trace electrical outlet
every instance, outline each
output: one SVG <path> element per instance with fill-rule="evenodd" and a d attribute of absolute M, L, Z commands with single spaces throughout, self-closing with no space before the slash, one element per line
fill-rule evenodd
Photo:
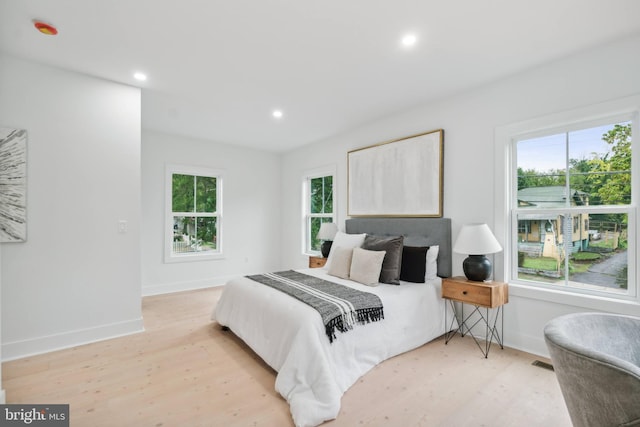
<path fill-rule="evenodd" d="M 126 220 L 121 220 L 119 221 L 118 222 L 118 232 L 122 234 L 128 233 L 127 232 L 128 228 L 128 224 Z"/>

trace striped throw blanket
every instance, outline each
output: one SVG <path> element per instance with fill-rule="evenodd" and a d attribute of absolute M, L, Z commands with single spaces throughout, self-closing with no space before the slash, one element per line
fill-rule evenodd
<path fill-rule="evenodd" d="M 291 270 L 280 272 L 246 276 L 255 281 L 281 291 L 307 304 L 317 310 L 321 316 L 324 324 L 326 333 L 331 343 L 336 339 L 336 331 L 345 332 L 352 329 L 356 323 L 362 324 L 382 320 L 384 316 L 382 302 L 377 295 L 355 289 Z"/>

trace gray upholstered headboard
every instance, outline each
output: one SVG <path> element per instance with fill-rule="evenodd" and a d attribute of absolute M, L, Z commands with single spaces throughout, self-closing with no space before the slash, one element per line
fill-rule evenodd
<path fill-rule="evenodd" d="M 346 233 L 351 234 L 364 233 L 385 236 L 404 236 L 404 244 L 408 246 L 426 246 L 439 245 L 438 266 L 438 277 L 448 277 L 452 276 L 451 237 L 451 218 L 352 218 L 346 220 Z"/>

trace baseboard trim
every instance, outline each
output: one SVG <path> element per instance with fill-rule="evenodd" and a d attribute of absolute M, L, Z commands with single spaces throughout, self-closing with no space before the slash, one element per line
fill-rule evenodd
<path fill-rule="evenodd" d="M 527 335 L 517 334 L 519 335 L 511 334 L 508 340 L 505 340 L 505 346 L 509 347 L 545 358 L 549 358 L 549 351 L 543 338 Z"/>
<path fill-rule="evenodd" d="M 163 284 L 147 285 L 143 285 L 142 290 L 142 296 L 150 296 L 178 292 L 216 287 L 224 285 L 228 280 L 238 275 L 231 275 L 229 276 L 221 276 L 208 279 L 184 282 L 176 282 Z"/>
<path fill-rule="evenodd" d="M 54 351 L 91 343 L 133 334 L 143 332 L 144 326 L 142 316 L 140 318 L 101 326 L 57 334 L 25 340 L 6 343 L 2 344 L 2 361 L 4 362 Z"/>

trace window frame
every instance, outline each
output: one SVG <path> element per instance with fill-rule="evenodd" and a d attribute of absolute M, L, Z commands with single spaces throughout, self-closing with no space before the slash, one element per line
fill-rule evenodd
<path fill-rule="evenodd" d="M 223 249 L 223 190 L 224 170 L 195 166 L 182 165 L 172 164 L 165 164 L 165 218 L 164 227 L 165 231 L 164 246 L 164 259 L 165 263 L 169 263 L 199 261 L 211 260 L 224 258 Z M 194 213 L 194 217 L 212 217 L 216 218 L 216 248 L 214 251 L 198 252 L 188 252 L 177 254 L 173 252 L 173 225 L 172 186 L 174 174 L 181 174 L 185 175 L 216 178 L 216 210 L 212 213 L 202 214 Z"/>
<path fill-rule="evenodd" d="M 630 97 L 554 114 L 495 128 L 495 160 L 494 179 L 496 202 L 494 228 L 497 238 L 503 245 L 504 251 L 502 257 L 496 257 L 494 264 L 494 273 L 498 280 L 504 280 L 510 283 L 513 295 L 598 310 L 604 310 L 632 314 L 637 311 L 640 300 L 638 278 L 637 256 L 639 245 L 637 225 L 637 206 L 640 187 L 640 134 L 639 127 L 640 95 Z M 608 123 L 613 123 L 631 120 L 633 140 L 631 149 L 635 151 L 631 164 L 632 187 L 631 201 L 630 205 L 602 206 L 587 206 L 585 210 L 600 213 L 625 211 L 628 215 L 628 294 L 618 296 L 610 293 L 584 292 L 573 288 L 561 289 L 536 285 L 513 277 L 517 266 L 517 244 L 518 222 L 513 212 L 513 201 L 517 199 L 517 171 L 515 141 L 554 133 L 558 131 L 567 132 Z"/>
<path fill-rule="evenodd" d="M 336 171 L 336 167 L 326 167 L 328 168 L 316 169 L 305 173 L 302 180 L 302 241 L 302 254 L 309 256 L 320 256 L 320 250 L 315 251 L 311 247 L 312 238 L 311 237 L 311 218 L 332 218 L 332 222 L 337 222 L 336 218 L 337 212 Z M 332 213 L 314 214 L 310 212 L 311 204 L 310 195 L 311 197 L 311 180 L 318 178 L 328 177 L 332 176 L 332 190 L 333 194 L 332 201 Z"/>

